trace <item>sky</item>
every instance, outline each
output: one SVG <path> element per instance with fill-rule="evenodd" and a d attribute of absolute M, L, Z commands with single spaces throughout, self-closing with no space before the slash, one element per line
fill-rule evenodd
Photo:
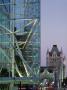
<path fill-rule="evenodd" d="M 46 64 L 46 53 L 47 49 L 51 50 L 53 44 L 57 44 L 57 45 L 60 51 L 61 49 L 61 47 L 66 58 L 65 62 L 63 63 L 67 64 L 67 0 L 41 0 L 41 66 L 45 66 Z"/>

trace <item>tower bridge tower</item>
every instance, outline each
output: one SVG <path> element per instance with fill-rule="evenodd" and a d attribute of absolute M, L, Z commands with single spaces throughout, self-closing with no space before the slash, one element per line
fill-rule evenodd
<path fill-rule="evenodd" d="M 60 52 L 57 46 L 58 45 L 53 45 L 52 49 L 51 50 L 50 52 L 48 49 L 46 57 L 46 61 L 47 67 L 50 66 L 55 67 L 51 70 L 53 70 L 54 73 L 55 71 L 54 75 L 55 73 L 55 79 L 58 86 L 59 81 L 62 81 L 64 77 L 65 73 L 64 74 L 65 68 L 65 66 L 63 62 L 64 62 L 64 56 L 62 50 L 62 48 Z"/>

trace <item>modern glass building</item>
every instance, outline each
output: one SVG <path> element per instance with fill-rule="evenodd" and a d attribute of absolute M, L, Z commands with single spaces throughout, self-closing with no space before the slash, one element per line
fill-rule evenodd
<path fill-rule="evenodd" d="M 32 84 L 39 83 L 39 78 L 40 62 L 40 0 L 9 0 L 0 0 L 0 84 L 5 84 L 5 81 L 8 84 L 10 84 L 10 87 L 14 85 L 15 84 L 17 84 L 21 82 L 21 84 Z M 11 84 L 14 83 L 13 85 Z"/>
<path fill-rule="evenodd" d="M 16 34 L 15 32 L 16 36 L 15 34 L 19 47 L 19 48 L 22 54 L 22 57 L 18 55 L 16 53 L 15 61 L 16 59 L 16 63 L 20 63 L 22 64 L 18 64 L 21 65 L 20 70 L 24 71 L 22 67 L 24 66 L 25 72 L 24 74 L 24 72 L 20 73 L 24 76 L 30 77 L 32 76 L 36 76 L 34 75 L 38 76 L 39 72 L 40 62 L 40 1 L 38 0 L 34 1 L 36 0 L 31 1 L 33 0 L 21 0 L 23 1 L 16 0 L 15 13 L 16 20 L 15 21 L 15 25 L 16 29 L 15 27 L 16 31 L 15 29 Z M 23 56 L 23 59 L 24 61 L 21 60 L 22 58 Z M 23 61 L 25 63 L 22 63 Z M 19 60 L 17 60 L 18 58 Z"/>
<path fill-rule="evenodd" d="M 10 49 L 9 51 L 10 47 L 10 35 L 8 35 L 8 30 L 10 30 L 10 19 L 9 21 L 10 17 L 10 5 L 6 5 L 6 3 L 10 3 L 10 0 L 0 0 L 0 76 L 5 76 L 5 74 L 2 75 L 2 71 L 5 70 L 9 69 L 8 66 L 7 67 L 10 57 Z M 6 29 L 7 29 L 7 30 L 6 31 Z M 8 58 L 9 58 L 9 59 L 8 60 Z M 5 67 L 6 67 L 6 68 L 5 69 Z"/>

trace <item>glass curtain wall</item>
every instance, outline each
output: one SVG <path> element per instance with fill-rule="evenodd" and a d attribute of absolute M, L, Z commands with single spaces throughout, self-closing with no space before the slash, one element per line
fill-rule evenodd
<path fill-rule="evenodd" d="M 29 77 L 33 75 L 33 71 L 34 73 L 34 75 L 38 76 L 39 74 L 40 58 L 40 0 L 19 0 L 21 1 L 17 0 L 16 0 L 15 13 L 16 21 L 15 19 L 16 34 L 16 38 L 18 42 L 19 47 L 22 53 L 22 55 L 26 63 L 26 68 L 24 67 L 25 71 L 27 72 L 24 73 L 23 71 L 22 73 L 23 76 L 29 76 Z M 23 68 L 22 67 L 25 65 L 22 65 L 23 64 L 21 59 L 19 55 L 15 54 L 16 55 L 15 59 L 17 64 L 20 63 L 22 63 L 18 65 L 20 65 L 22 66 L 17 66 L 20 67 L 20 70 L 24 71 L 24 70 L 22 70 Z"/>
<path fill-rule="evenodd" d="M 5 76 L 14 77 L 34 77 L 38 78 L 39 74 L 40 62 L 40 0 L 0 0 L 0 67 L 1 73 L 2 73 L 4 69 L 7 73 L 3 74 L 0 74 L 0 76 L 4 76 L 5 78 Z"/>
<path fill-rule="evenodd" d="M 5 77 L 9 76 L 10 68 L 12 67 L 10 67 L 11 53 L 10 51 L 11 47 L 11 43 L 10 45 L 11 41 L 11 40 L 9 32 L 8 32 L 10 28 L 10 19 L 9 21 L 10 17 L 10 5 L 6 5 L 6 3 L 10 3 L 10 0 L 0 0 L 0 75 L 1 77 Z"/>

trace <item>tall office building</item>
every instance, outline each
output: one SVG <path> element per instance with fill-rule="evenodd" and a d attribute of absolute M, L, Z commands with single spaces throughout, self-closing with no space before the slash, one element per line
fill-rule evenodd
<path fill-rule="evenodd" d="M 4 79 L 2 81 L 0 78 L 0 82 L 1 84 L 4 83 L 5 85 L 6 78 L 7 76 L 7 83 L 11 84 L 10 87 L 12 84 L 10 83 L 14 82 L 15 84 L 20 82 L 26 84 L 32 83 L 33 84 L 38 83 L 39 79 L 38 80 L 39 76 L 40 60 L 40 0 L 0 0 L 0 77 Z"/>

